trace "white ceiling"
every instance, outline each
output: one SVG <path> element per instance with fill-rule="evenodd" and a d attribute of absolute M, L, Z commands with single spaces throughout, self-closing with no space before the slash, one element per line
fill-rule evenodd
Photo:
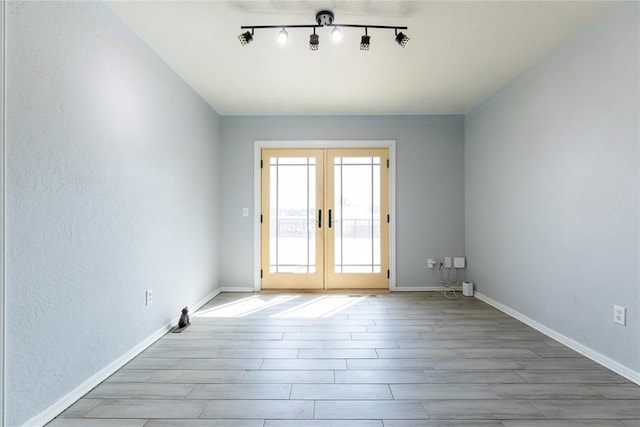
<path fill-rule="evenodd" d="M 221 115 L 354 115 L 385 114 L 464 114 L 520 73 L 538 61 L 611 6 L 612 2 L 563 1 L 220 1 L 112 1 L 106 2 L 122 20 Z M 330 28 L 319 28 L 320 49 L 312 52 L 308 47 L 310 29 L 289 29 L 289 43 L 281 46 L 276 40 L 277 30 L 255 30 L 254 42 L 242 47 L 237 37 L 242 31 L 240 25 L 314 24 L 316 12 L 325 9 L 333 10 L 336 23 L 407 26 L 410 40 L 404 49 L 395 43 L 393 30 L 370 30 L 371 50 L 359 51 L 361 29 L 345 27 L 343 40 L 337 44 L 329 39 Z"/>

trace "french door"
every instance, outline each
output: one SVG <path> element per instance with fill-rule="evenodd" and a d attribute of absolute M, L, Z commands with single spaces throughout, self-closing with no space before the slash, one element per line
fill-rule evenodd
<path fill-rule="evenodd" d="M 261 153 L 262 166 L 261 183 L 261 289 L 354 289 L 358 288 L 385 289 L 389 288 L 389 195 L 388 148 L 359 148 L 350 149 L 263 149 Z"/>

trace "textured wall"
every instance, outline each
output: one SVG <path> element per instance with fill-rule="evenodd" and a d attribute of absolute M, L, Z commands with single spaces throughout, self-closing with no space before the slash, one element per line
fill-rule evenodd
<path fill-rule="evenodd" d="M 396 140 L 397 198 L 397 286 L 432 286 L 436 284 L 427 266 L 427 258 L 464 254 L 464 186 L 463 120 L 460 116 L 350 117 L 226 117 L 222 118 L 223 170 L 225 178 L 222 191 L 225 204 L 222 213 L 224 226 L 221 232 L 224 249 L 221 254 L 221 285 L 225 287 L 253 287 L 253 246 L 254 239 L 252 219 L 241 217 L 241 207 L 246 206 L 253 210 L 253 153 L 255 140 Z"/>
<path fill-rule="evenodd" d="M 10 2 L 7 15 L 7 95 L 8 133 L 7 164 L 7 399 L 8 425 L 16 426 L 33 417 L 177 316 L 181 307 L 195 302 L 213 291 L 217 284 L 217 237 L 219 186 L 218 118 L 215 112 L 127 29 L 99 2 Z M 145 289 L 154 289 L 154 304 L 145 308 Z"/>
<path fill-rule="evenodd" d="M 477 108 L 466 117 L 465 140 L 466 245 L 469 262 L 469 277 L 474 280 L 480 292 L 558 332 L 640 373 L 639 203 L 639 95 L 640 57 L 638 3 L 627 3 L 605 18 L 595 23 L 566 45 Z M 620 326 L 612 322 L 614 303 L 628 307 L 628 327 Z"/>

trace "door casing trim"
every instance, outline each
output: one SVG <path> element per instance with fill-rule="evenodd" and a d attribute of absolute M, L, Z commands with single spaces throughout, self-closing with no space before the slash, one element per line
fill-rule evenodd
<path fill-rule="evenodd" d="M 389 236 L 389 267 L 390 271 L 389 284 L 389 291 L 396 291 L 396 244 L 395 240 L 396 232 L 396 181 L 395 154 L 396 140 L 276 140 L 270 141 L 254 140 L 254 199 L 253 203 L 254 243 L 253 264 L 254 268 L 253 275 L 253 290 L 257 292 L 261 290 L 260 266 L 261 234 L 260 226 L 261 188 L 261 173 L 260 168 L 261 150 L 268 148 L 302 148 L 306 149 L 317 148 L 388 148 L 389 152 L 389 207 L 390 213 Z"/>

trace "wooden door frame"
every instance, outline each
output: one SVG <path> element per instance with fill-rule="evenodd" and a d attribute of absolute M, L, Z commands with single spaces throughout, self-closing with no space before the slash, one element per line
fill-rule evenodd
<path fill-rule="evenodd" d="M 261 291 L 260 267 L 261 259 L 261 226 L 260 222 L 261 192 L 261 177 L 260 162 L 262 149 L 274 149 L 281 148 L 285 149 L 298 148 L 308 149 L 333 148 L 387 148 L 389 152 L 389 208 L 390 212 L 389 241 L 389 267 L 390 271 L 389 282 L 389 291 L 396 291 L 396 202 L 396 155 L 395 150 L 396 144 L 395 140 L 312 140 L 277 140 L 273 141 L 257 140 L 254 143 L 254 207 L 253 218 L 254 228 L 253 233 L 254 239 L 253 270 L 253 291 Z"/>

